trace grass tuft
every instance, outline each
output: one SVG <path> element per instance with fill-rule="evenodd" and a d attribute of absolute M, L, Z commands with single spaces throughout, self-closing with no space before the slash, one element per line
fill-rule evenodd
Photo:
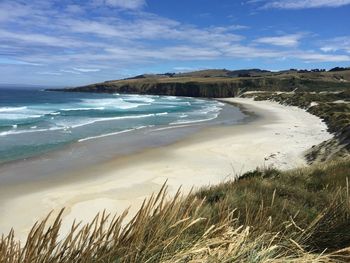
<path fill-rule="evenodd" d="M 36 263 L 77 262 L 212 262 L 348 262 L 350 258 L 350 210 L 349 187 L 350 161 L 334 161 L 313 167 L 285 172 L 272 169 L 258 170 L 245 174 L 237 181 L 204 188 L 183 197 L 179 191 L 170 201 L 167 197 L 167 188 L 165 184 L 158 194 L 147 199 L 132 220 L 125 222 L 126 212 L 119 216 L 113 216 L 104 212 L 97 215 L 93 221 L 85 225 L 75 223 L 71 226 L 71 230 L 67 236 L 60 236 L 63 209 L 58 215 L 53 223 L 49 224 L 50 215 L 41 222 L 35 224 L 29 234 L 26 242 L 23 246 L 16 239 L 13 231 L 0 239 L 0 262 L 13 263 L 32 262 Z"/>

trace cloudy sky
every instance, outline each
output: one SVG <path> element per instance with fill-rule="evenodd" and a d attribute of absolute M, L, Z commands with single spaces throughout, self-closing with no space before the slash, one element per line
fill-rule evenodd
<path fill-rule="evenodd" d="M 121 78 L 144 73 L 178 72 L 209 68 L 225 68 L 229 69 L 256 68 L 275 70 L 294 68 L 330 68 L 336 66 L 350 66 L 350 0 L 183 0 L 0 0 L 0 83 L 8 83 L 70 86 Z"/>

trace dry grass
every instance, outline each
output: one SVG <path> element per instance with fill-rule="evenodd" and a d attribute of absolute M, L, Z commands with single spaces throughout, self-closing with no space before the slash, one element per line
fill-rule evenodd
<path fill-rule="evenodd" d="M 310 149 L 306 157 L 310 163 L 315 162 L 321 162 L 334 159 L 345 158 L 350 155 L 350 91 L 348 88 L 343 90 L 339 89 L 336 93 L 328 92 L 314 92 L 316 93 L 304 92 L 281 93 L 271 92 L 258 92 L 246 94 L 243 94 L 244 97 L 253 97 L 257 100 L 271 100 L 286 105 L 292 105 L 302 108 L 324 120 L 328 127 L 329 132 L 333 133 L 335 136 L 331 139 L 320 144 Z"/>
<path fill-rule="evenodd" d="M 350 228 L 349 215 L 350 206 L 348 174 L 350 166 L 349 161 L 333 163 L 312 169 L 302 170 L 284 173 L 275 170 L 257 171 L 247 174 L 237 182 L 229 182 L 188 195 L 184 197 L 179 192 L 170 200 L 166 200 L 166 186 L 156 195 L 145 201 L 136 215 L 129 223 L 125 224 L 124 219 L 127 213 L 114 217 L 105 213 L 100 214 L 88 225 L 73 224 L 69 236 L 63 237 L 59 235 L 62 222 L 62 211 L 52 225 L 47 224 L 48 218 L 34 226 L 28 236 L 26 244 L 22 245 L 16 241 L 13 231 L 0 239 L 0 262 L 13 263 L 28 262 L 32 263 L 61 262 L 235 262 L 346 262 L 350 260 L 350 240 L 347 235 Z"/>

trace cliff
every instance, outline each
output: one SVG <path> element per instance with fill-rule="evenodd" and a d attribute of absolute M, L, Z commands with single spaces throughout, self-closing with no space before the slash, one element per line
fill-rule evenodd
<path fill-rule="evenodd" d="M 293 71 L 273 72 L 258 70 L 252 70 L 231 71 L 225 70 L 210 70 L 179 74 L 169 73 L 158 75 L 142 75 L 127 79 L 109 81 L 63 90 L 69 92 L 85 92 L 118 93 L 141 94 L 200 97 L 213 97 L 220 98 L 237 96 L 243 92 L 259 90 L 264 91 L 292 91 L 296 89 L 299 91 L 329 91 L 350 88 L 350 70 L 331 72 L 317 72 Z"/>

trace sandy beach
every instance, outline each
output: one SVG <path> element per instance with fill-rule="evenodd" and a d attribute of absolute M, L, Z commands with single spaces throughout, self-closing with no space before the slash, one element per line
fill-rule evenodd
<path fill-rule="evenodd" d="M 120 213 L 131 206 L 129 217 L 138 209 L 143 200 L 154 192 L 157 192 L 166 180 L 169 187 L 169 193 L 173 194 L 182 185 L 182 192 L 187 192 L 193 187 L 197 188 L 235 178 L 247 171 L 260 167 L 273 166 L 280 169 L 290 169 L 307 165 L 303 156 L 306 150 L 332 137 L 327 131 L 326 125 L 318 118 L 299 108 L 285 106 L 272 102 L 256 102 L 250 99 L 230 98 L 223 101 L 239 104 L 246 111 L 253 113 L 258 117 L 253 121 L 237 125 L 209 127 L 191 135 L 180 141 L 170 145 L 145 150 L 141 152 L 124 156 L 103 164 L 87 169 L 82 168 L 79 173 L 86 175 L 86 179 L 64 183 L 57 186 L 39 187 L 41 182 L 36 182 L 31 185 L 15 185 L 4 190 L 1 195 L 1 205 L 0 232 L 7 233 L 14 226 L 17 236 L 23 239 L 35 221 L 40 220 L 52 210 L 58 211 L 62 207 L 66 208 L 64 215 L 65 226 L 69 227 L 73 220 L 89 221 L 100 211 L 105 209 L 112 213 Z M 22 188 L 26 188 L 25 195 Z"/>

